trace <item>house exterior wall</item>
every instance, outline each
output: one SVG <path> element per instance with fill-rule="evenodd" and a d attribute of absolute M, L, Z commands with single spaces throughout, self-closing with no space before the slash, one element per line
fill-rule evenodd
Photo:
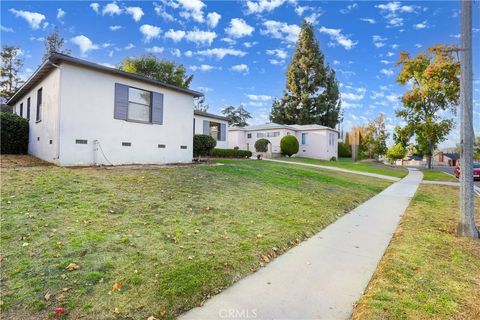
<path fill-rule="evenodd" d="M 197 134 L 203 134 L 203 128 L 204 120 L 223 124 L 226 126 L 226 130 L 225 141 L 223 141 L 217 140 L 217 143 L 216 148 L 221 148 L 225 149 L 230 147 L 229 146 L 228 142 L 229 138 L 228 121 L 221 120 L 216 118 L 202 116 L 198 115 L 194 115 L 194 133 Z"/>
<path fill-rule="evenodd" d="M 29 143 L 28 148 L 29 154 L 49 162 L 59 164 L 58 156 L 59 138 L 59 98 L 61 73 L 59 69 L 54 69 L 51 73 L 46 76 L 38 85 L 33 88 L 21 99 L 14 105 L 14 109 L 15 113 L 20 115 L 20 104 L 23 103 L 23 117 L 27 119 L 27 101 L 30 97 Z M 37 102 L 37 93 L 40 88 L 42 89 L 42 95 L 41 120 L 36 122 Z"/>
<path fill-rule="evenodd" d="M 257 137 L 258 132 L 266 135 L 263 137 L 271 142 L 271 149 L 273 156 L 281 154 L 280 142 L 283 137 L 289 134 L 295 136 L 299 142 L 299 151 L 296 156 L 303 156 L 313 158 L 329 160 L 333 156 L 338 157 L 338 135 L 336 131 L 326 129 L 316 130 L 295 130 L 283 128 L 266 128 L 268 129 L 256 130 L 229 130 L 229 148 L 233 148 L 237 146 L 243 150 L 248 150 L 255 152 L 254 143 L 262 137 Z M 301 134 L 304 133 L 308 133 L 307 144 L 302 145 Z M 333 146 L 329 144 L 329 132 L 334 134 Z M 272 133 L 274 132 L 279 132 L 278 137 L 267 137 L 268 133 Z M 251 134 L 250 138 L 247 137 Z"/>
<path fill-rule="evenodd" d="M 96 70 L 83 68 L 69 63 L 62 63 L 60 67 L 62 72 L 60 94 L 61 107 L 60 118 L 60 165 L 68 166 L 72 165 L 113 164 L 151 164 L 192 162 L 193 128 L 193 96 L 165 88 Z M 164 94 L 163 124 L 141 123 L 114 119 L 114 105 L 115 83 L 119 83 L 137 88 Z M 87 144 L 77 144 L 76 139 L 87 140 Z M 129 142 L 132 146 L 122 146 L 122 142 Z M 159 145 L 166 145 L 160 149 Z"/>
<path fill-rule="evenodd" d="M 312 158 L 327 160 L 331 159 L 333 157 L 338 158 L 338 135 L 335 131 L 325 130 L 308 130 L 302 131 L 300 130 L 295 133 L 300 145 L 299 148 L 298 156 L 302 156 Z M 302 144 L 302 133 L 305 133 L 307 135 L 306 144 Z M 330 143 L 329 134 L 333 134 L 333 143 Z"/>

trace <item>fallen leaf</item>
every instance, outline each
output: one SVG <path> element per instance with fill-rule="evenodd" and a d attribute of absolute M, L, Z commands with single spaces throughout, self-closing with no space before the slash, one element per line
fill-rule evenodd
<path fill-rule="evenodd" d="M 72 271 L 79 269 L 81 267 L 77 264 L 72 262 L 72 263 L 69 264 L 66 268 L 67 270 Z"/>
<path fill-rule="evenodd" d="M 47 292 L 44 297 L 47 302 L 50 298 L 51 296 L 51 294 Z"/>
<path fill-rule="evenodd" d="M 112 287 L 112 291 L 120 290 L 122 286 L 123 285 L 119 282 L 116 282 Z"/>
<path fill-rule="evenodd" d="M 115 308 L 114 311 L 115 314 L 119 314 L 120 312 L 119 308 Z"/>
<path fill-rule="evenodd" d="M 151 316 L 146 319 L 148 320 L 159 320 L 153 316 Z"/>

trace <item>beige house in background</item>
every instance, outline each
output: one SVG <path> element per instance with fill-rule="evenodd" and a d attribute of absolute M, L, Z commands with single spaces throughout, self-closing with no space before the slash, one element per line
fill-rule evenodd
<path fill-rule="evenodd" d="M 285 125 L 273 123 L 266 123 L 268 124 L 243 127 L 230 127 L 228 130 L 228 147 L 233 148 L 237 147 L 242 150 L 247 150 L 255 152 L 255 143 L 258 139 L 265 138 L 271 142 L 270 149 L 272 156 L 281 156 L 280 144 L 281 138 L 287 135 L 292 135 L 296 137 L 299 142 L 299 149 L 298 156 L 329 160 L 333 157 L 338 158 L 338 131 L 331 128 L 319 125 Z"/>

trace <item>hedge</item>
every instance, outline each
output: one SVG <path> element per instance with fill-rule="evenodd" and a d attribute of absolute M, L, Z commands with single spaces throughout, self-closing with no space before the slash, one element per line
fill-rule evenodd
<path fill-rule="evenodd" d="M 280 143 L 281 153 L 290 157 L 295 154 L 298 153 L 299 149 L 299 145 L 298 141 L 296 137 L 292 135 L 286 135 L 281 139 Z"/>
<path fill-rule="evenodd" d="M 268 140 L 263 138 L 258 140 L 255 143 L 255 148 L 256 152 L 267 152 L 268 150 L 268 144 L 271 142 Z"/>
<path fill-rule="evenodd" d="M 1 126 L 1 154 L 28 154 L 29 130 L 29 124 L 28 120 L 16 114 L 7 112 L 0 112 Z"/>
<path fill-rule="evenodd" d="M 234 149 L 224 149 L 216 148 L 211 151 L 210 155 L 213 157 L 224 158 L 249 158 L 253 155 L 251 151 Z"/>

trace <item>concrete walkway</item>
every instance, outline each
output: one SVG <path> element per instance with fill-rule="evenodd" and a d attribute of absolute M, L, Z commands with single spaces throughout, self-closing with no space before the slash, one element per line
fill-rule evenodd
<path fill-rule="evenodd" d="M 193 309 L 180 317 L 180 319 L 293 319 L 348 319 L 351 315 L 354 303 L 361 297 L 388 245 L 401 217 L 422 180 L 422 172 L 412 169 L 405 178 L 393 184 L 349 213 L 343 216 L 310 239 L 302 243 L 274 260 L 265 267 L 245 278 L 206 302 L 204 306 Z"/>
<path fill-rule="evenodd" d="M 282 163 L 297 165 L 313 167 L 330 170 L 342 172 L 355 174 L 368 176 L 393 181 L 398 181 L 401 179 L 399 178 L 385 175 L 373 173 L 359 171 L 346 169 L 330 166 L 326 166 L 322 165 L 305 163 L 289 161 L 279 160 L 269 158 L 265 158 L 262 160 L 268 161 Z"/>

